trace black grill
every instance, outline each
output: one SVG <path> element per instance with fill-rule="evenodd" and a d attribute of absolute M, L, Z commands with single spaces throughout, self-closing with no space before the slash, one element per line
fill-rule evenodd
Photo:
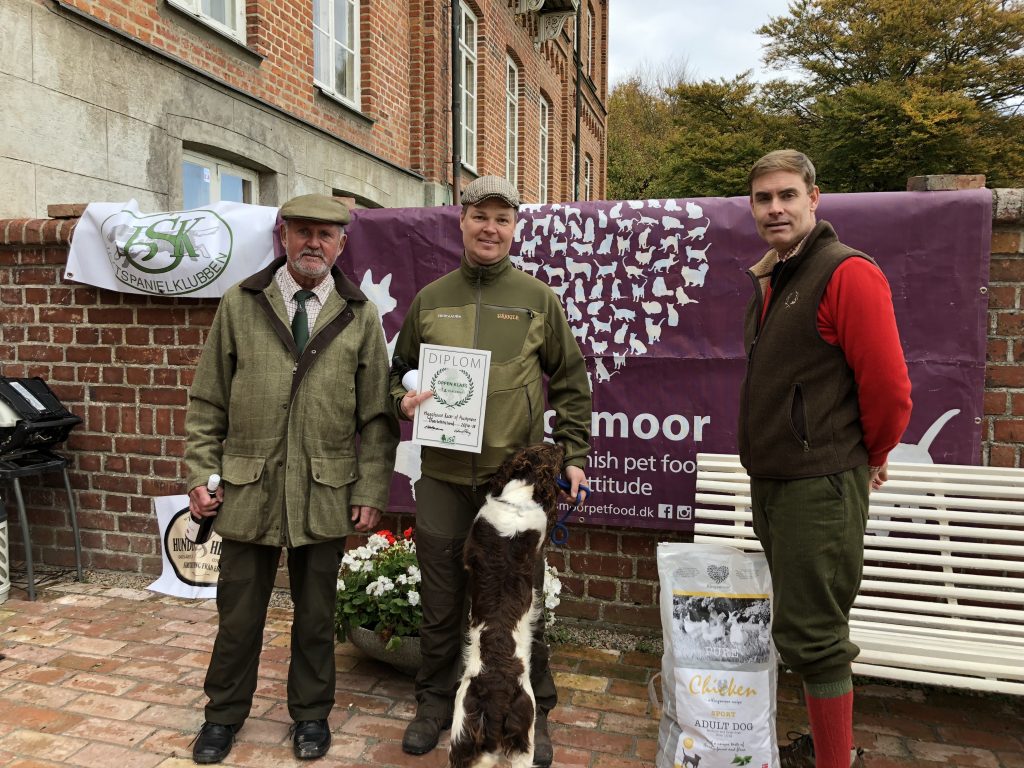
<path fill-rule="evenodd" d="M 9 459 L 50 448 L 66 440 L 72 428 L 81 422 L 81 418 L 68 411 L 41 378 L 12 378 L 0 377 L 0 460 Z"/>

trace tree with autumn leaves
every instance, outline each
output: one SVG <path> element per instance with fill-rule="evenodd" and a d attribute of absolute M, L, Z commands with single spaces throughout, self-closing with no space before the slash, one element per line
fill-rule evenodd
<path fill-rule="evenodd" d="M 786 15 L 774 18 L 756 31 L 765 38 L 764 64 L 798 77 L 756 83 L 749 72 L 730 80 L 695 82 L 684 79 L 657 89 L 636 78 L 617 85 L 609 99 L 609 188 L 612 198 L 746 195 L 746 173 L 753 161 L 768 151 L 787 146 L 803 149 L 817 162 L 820 186 L 829 191 L 904 190 L 908 176 L 939 173 L 985 173 L 990 186 L 1022 186 L 1024 179 L 1024 3 L 1017 1 L 977 0 L 793 0 Z"/>

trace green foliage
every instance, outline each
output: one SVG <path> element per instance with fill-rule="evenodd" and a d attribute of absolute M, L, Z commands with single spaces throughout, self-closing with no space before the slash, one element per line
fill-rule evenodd
<path fill-rule="evenodd" d="M 1024 96 L 1024 61 L 1019 54 L 1024 44 L 1024 14 L 1020 3 L 995 0 L 799 0 L 790 5 L 789 15 L 775 18 L 757 30 L 767 38 L 765 60 L 767 65 L 795 68 L 808 74 L 818 94 L 834 94 L 850 86 L 910 80 L 938 92 L 957 92 L 983 106 L 1003 106 Z"/>
<path fill-rule="evenodd" d="M 700 83 L 681 83 L 668 91 L 678 129 L 670 145 L 671 160 L 664 175 L 656 186 L 659 197 L 744 195 L 747 191 L 746 180 L 748 169 L 760 156 L 782 144 L 787 146 L 798 133 L 797 123 L 792 116 L 774 111 L 761 97 L 759 89 L 752 81 L 749 72 L 730 80 L 708 81 Z"/>
<path fill-rule="evenodd" d="M 784 147 L 800 148 L 815 161 L 824 191 L 904 190 L 908 176 L 941 173 L 983 173 L 992 187 L 1024 184 L 1024 116 L 1016 114 L 1024 100 L 1024 5 L 1017 0 L 793 0 L 786 15 L 772 19 L 757 31 L 766 38 L 765 63 L 800 75 L 802 79 L 754 83 L 749 72 L 731 80 L 692 82 L 682 79 L 672 86 L 656 90 L 635 79 L 617 87 L 609 100 L 609 190 L 615 198 L 745 195 L 748 167 L 767 151 Z M 633 120 L 638 114 L 657 117 Z"/>
<path fill-rule="evenodd" d="M 609 197 L 613 199 L 638 199 L 654 197 L 652 190 L 667 158 L 669 136 L 674 130 L 666 101 L 658 89 L 645 84 L 638 78 L 633 78 L 615 87 L 608 99 L 608 167 Z"/>

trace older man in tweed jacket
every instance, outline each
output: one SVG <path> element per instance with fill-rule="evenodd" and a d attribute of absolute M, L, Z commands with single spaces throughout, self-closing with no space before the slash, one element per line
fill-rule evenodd
<path fill-rule="evenodd" d="M 192 757 L 198 763 L 218 763 L 229 754 L 235 735 L 249 713 L 256 684 L 263 627 L 282 547 L 286 548 L 294 615 L 288 683 L 288 709 L 293 721 L 294 754 L 300 759 L 321 758 L 331 745 L 327 717 L 333 705 L 335 684 L 333 619 L 338 569 L 347 534 L 374 530 L 385 507 L 398 439 L 397 423 L 388 408 L 388 358 L 377 308 L 334 265 L 345 244 L 348 209 L 339 201 L 320 195 L 305 195 L 289 201 L 281 208 L 281 236 L 287 256 L 227 291 L 221 301 L 195 375 L 186 423 L 188 483 L 191 511 L 198 516 L 217 514 L 214 529 L 223 539 L 217 597 L 219 628 L 205 683 L 207 719 L 195 743 Z M 204 485 L 212 472 L 222 475 L 223 486 L 212 498 Z"/>

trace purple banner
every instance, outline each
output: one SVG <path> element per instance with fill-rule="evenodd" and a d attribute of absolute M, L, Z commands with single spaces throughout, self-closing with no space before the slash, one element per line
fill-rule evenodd
<path fill-rule="evenodd" d="M 697 452 L 735 452 L 738 393 L 744 366 L 742 316 L 753 287 L 745 272 L 766 250 L 755 229 L 746 197 L 528 205 L 521 211 L 512 252 L 515 264 L 549 284 L 559 295 L 587 361 L 594 398 L 592 453 L 588 470 L 595 492 L 591 506 L 570 522 L 684 530 L 691 528 Z M 990 190 L 935 193 L 874 193 L 823 195 L 817 217 L 831 222 L 844 242 L 876 258 L 892 286 L 896 314 L 913 385 L 914 415 L 893 460 L 973 464 L 979 459 L 986 345 L 986 292 L 991 232 Z M 457 207 L 361 210 L 354 215 L 342 264 L 380 308 L 386 337 L 391 348 L 407 308 L 419 288 L 457 267 L 462 250 Z M 393 510 L 414 511 L 411 483 L 419 476 L 418 446 L 401 443 L 392 495 Z"/>

